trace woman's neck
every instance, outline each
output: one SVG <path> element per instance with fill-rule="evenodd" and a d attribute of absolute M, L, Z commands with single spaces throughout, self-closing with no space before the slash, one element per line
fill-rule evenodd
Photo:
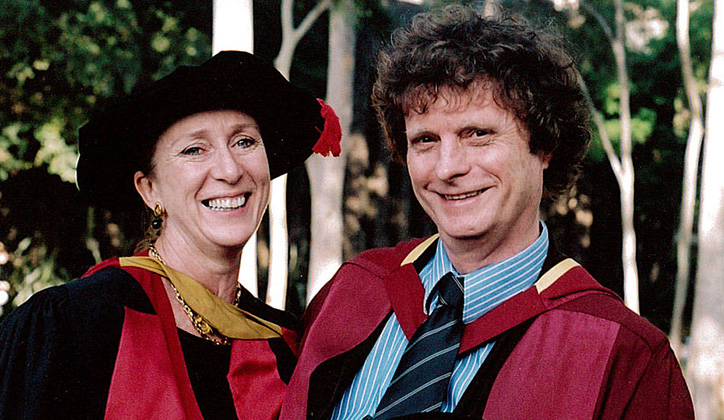
<path fill-rule="evenodd" d="M 166 264 L 170 267 L 185 274 L 198 282 L 225 301 L 231 303 L 235 300 L 241 253 L 241 249 L 236 250 L 217 247 L 206 247 L 202 249 L 195 247 L 183 240 L 171 240 L 161 235 L 155 243 L 156 249 Z"/>

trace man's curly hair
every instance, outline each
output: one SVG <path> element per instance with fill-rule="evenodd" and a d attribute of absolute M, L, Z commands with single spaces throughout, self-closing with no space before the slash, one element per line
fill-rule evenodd
<path fill-rule="evenodd" d="M 410 111 L 425 112 L 428 105 L 435 101 L 443 88 L 462 93 L 470 87 L 483 86 L 490 89 L 497 105 L 514 113 L 530 134 L 530 153 L 545 153 L 551 156 L 549 166 L 544 173 L 544 188 L 548 197 L 553 198 L 567 191 L 574 183 L 590 142 L 589 113 L 572 59 L 565 50 L 560 38 L 524 23 L 508 19 L 484 17 L 469 7 L 457 6 L 446 7 L 437 13 L 425 13 L 415 16 L 410 26 L 396 31 L 389 46 L 378 57 L 377 76 L 372 95 L 372 101 L 387 139 L 396 158 L 404 163 L 407 150 L 405 117 Z"/>

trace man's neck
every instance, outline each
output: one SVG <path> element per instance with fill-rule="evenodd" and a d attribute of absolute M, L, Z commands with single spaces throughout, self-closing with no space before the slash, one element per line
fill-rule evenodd
<path fill-rule="evenodd" d="M 497 237 L 486 236 L 477 238 L 453 238 L 445 235 L 441 232 L 440 236 L 449 258 L 456 270 L 461 274 L 467 274 L 480 268 L 509 258 L 521 252 L 534 243 L 540 234 L 538 221 L 536 221 L 535 228 L 528 229 L 524 232 L 512 232 L 508 235 Z"/>

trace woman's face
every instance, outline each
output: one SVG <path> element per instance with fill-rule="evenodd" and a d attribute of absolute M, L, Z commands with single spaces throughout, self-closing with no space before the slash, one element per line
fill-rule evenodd
<path fill-rule="evenodd" d="M 136 187 L 148 206 L 153 208 L 155 202 L 160 202 L 166 210 L 160 239 L 178 244 L 182 244 L 203 252 L 210 246 L 229 248 L 242 248 L 258 226 L 269 200 L 270 176 L 266 153 L 258 125 L 253 118 L 242 112 L 230 110 L 220 110 L 194 114 L 176 122 L 159 137 L 152 160 L 153 170 L 147 175 L 137 171 L 135 178 Z"/>

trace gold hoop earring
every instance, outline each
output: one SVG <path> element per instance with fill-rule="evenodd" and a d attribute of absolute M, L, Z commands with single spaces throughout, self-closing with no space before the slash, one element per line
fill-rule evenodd
<path fill-rule="evenodd" d="M 165 214 L 165 210 L 160 202 L 156 202 L 154 206 L 153 213 L 153 217 L 151 223 L 151 227 L 159 232 L 162 226 L 163 220 L 162 216 Z"/>

